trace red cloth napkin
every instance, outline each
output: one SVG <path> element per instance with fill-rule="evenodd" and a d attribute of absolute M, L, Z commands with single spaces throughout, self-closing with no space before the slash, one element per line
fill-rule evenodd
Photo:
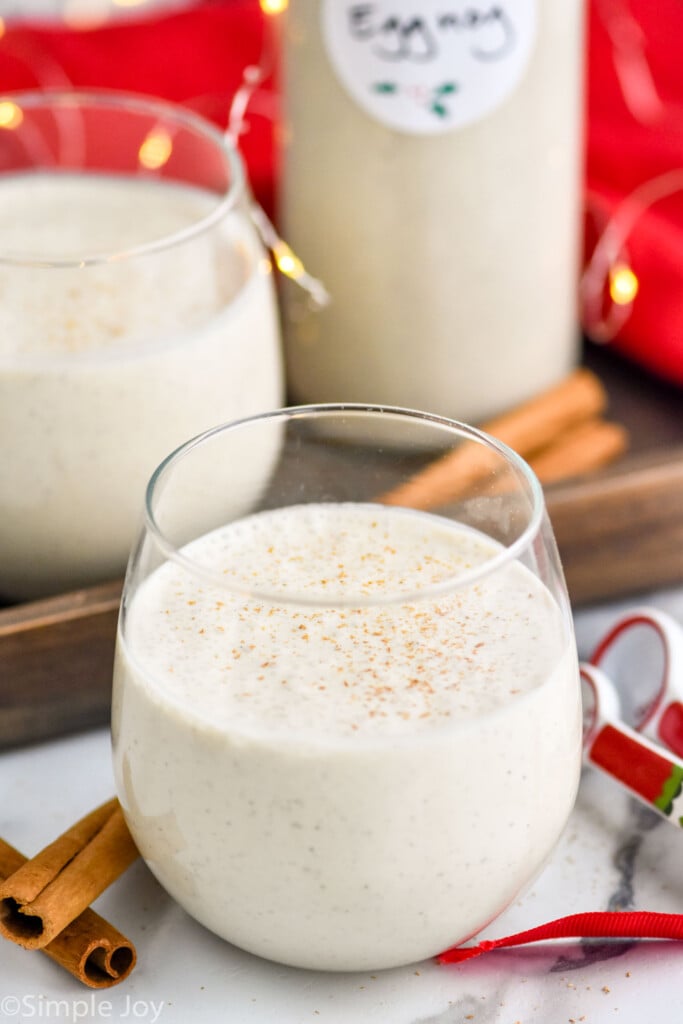
<path fill-rule="evenodd" d="M 260 62 L 267 25 L 257 0 L 205 0 L 189 9 L 145 16 L 141 13 L 97 27 L 77 29 L 53 22 L 9 21 L 0 43 L 0 90 L 70 85 L 118 88 L 155 95 L 186 104 L 225 127 L 230 103 L 247 64 Z M 586 194 L 585 260 L 590 257 L 599 234 L 635 189 L 671 170 L 683 168 L 683 74 L 679 50 L 683 32 L 683 4 L 678 0 L 590 0 L 587 37 Z M 640 210 L 618 256 L 634 269 L 640 287 L 632 304 L 620 310 L 619 327 L 610 343 L 653 372 L 683 385 L 683 192 L 679 191 Z M 248 131 L 240 141 L 256 196 L 272 216 L 276 170 L 277 88 L 271 76 L 259 90 L 249 110 Z M 588 335 L 600 335 L 600 315 L 606 307 L 606 270 L 597 284 L 598 302 L 582 301 L 584 325 Z"/>
<path fill-rule="evenodd" d="M 667 173 L 680 170 L 679 184 L 683 187 L 683 72 L 680 49 L 683 36 L 683 4 L 676 0 L 593 0 L 589 8 L 588 38 L 586 206 L 587 210 L 586 259 L 590 256 L 598 233 L 635 190 Z M 647 207 L 641 207 L 621 253 L 636 275 L 640 288 L 613 342 L 623 353 L 664 377 L 683 385 L 683 190 L 678 190 Z M 589 336 L 596 325 L 589 316 L 585 325 Z"/>
<path fill-rule="evenodd" d="M 208 0 L 170 13 L 140 13 L 92 27 L 75 28 L 56 20 L 31 21 L 25 16 L 8 20 L 0 44 L 0 90 L 5 91 L 37 88 L 90 87 L 111 88 L 152 95 L 186 105 L 226 128 L 230 103 L 241 83 L 245 66 L 260 62 L 267 28 L 257 0 Z M 278 108 L 272 75 L 260 87 L 259 94 L 249 109 L 248 130 L 241 139 L 241 149 L 247 162 L 253 191 L 268 211 L 272 212 L 274 187 L 274 134 Z"/>

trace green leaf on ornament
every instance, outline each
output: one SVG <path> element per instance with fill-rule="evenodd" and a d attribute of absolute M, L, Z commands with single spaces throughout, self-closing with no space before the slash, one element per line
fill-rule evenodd
<path fill-rule="evenodd" d="M 456 92 L 458 87 L 456 82 L 447 82 L 437 87 L 435 91 L 437 95 L 443 95 L 452 94 Z"/>
<path fill-rule="evenodd" d="M 373 86 L 374 91 L 381 93 L 388 94 L 395 93 L 397 89 L 396 83 L 390 82 L 377 82 Z"/>
<path fill-rule="evenodd" d="M 437 102 L 433 102 L 431 106 L 431 111 L 440 117 L 448 117 L 448 111 L 446 107 L 441 104 Z"/>

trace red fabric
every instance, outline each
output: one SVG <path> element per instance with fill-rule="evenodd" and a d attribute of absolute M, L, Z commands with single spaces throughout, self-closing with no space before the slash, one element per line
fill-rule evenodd
<path fill-rule="evenodd" d="M 595 238 L 595 219 L 602 225 L 633 190 L 665 173 L 683 167 L 683 73 L 679 48 L 683 37 L 683 5 L 677 0 L 591 0 L 588 28 L 588 91 L 586 190 L 590 223 L 586 235 L 586 256 L 590 255 Z M 631 309 L 612 343 L 627 355 L 665 378 L 683 385 L 683 191 L 679 191 L 641 211 L 626 241 L 624 256 L 639 280 L 639 290 Z M 594 325 L 588 322 L 585 327 L 589 335 Z"/>
<path fill-rule="evenodd" d="M 79 30 L 53 24 L 10 21 L 0 43 L 0 90 L 62 85 L 111 87 L 152 94 L 189 105 L 225 127 L 229 102 L 240 84 L 245 65 L 260 60 L 266 20 L 256 0 L 206 0 L 186 11 L 145 17 L 140 13 L 108 26 Z M 683 31 L 683 5 L 677 0 L 589 0 L 587 66 L 586 259 L 590 256 L 597 234 L 631 191 L 667 171 L 683 167 L 683 77 L 679 52 Z M 622 255 L 638 276 L 640 287 L 632 306 L 621 309 L 620 326 L 612 344 L 654 372 L 683 385 L 683 191 L 643 209 L 628 236 Z M 272 214 L 275 174 L 274 118 L 276 93 L 270 79 L 252 105 L 242 146 L 255 194 Z M 583 303 L 586 333 L 600 334 L 594 309 Z"/>
<path fill-rule="evenodd" d="M 30 88 L 89 87 L 111 88 L 152 95 L 185 104 L 225 128 L 230 102 L 241 83 L 245 66 L 260 63 L 267 28 L 257 0 L 207 0 L 188 9 L 164 15 L 144 16 L 140 14 L 97 27 L 76 29 L 53 21 L 9 20 L 0 42 L 0 90 L 5 91 Z M 274 117 L 267 116 L 275 98 L 271 77 L 260 87 L 258 101 L 249 108 L 248 131 L 240 140 L 254 192 L 268 210 L 272 212 L 274 176 Z"/>

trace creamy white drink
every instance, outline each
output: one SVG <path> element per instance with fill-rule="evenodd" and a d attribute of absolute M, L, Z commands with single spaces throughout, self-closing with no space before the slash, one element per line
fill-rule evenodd
<path fill-rule="evenodd" d="M 297 402 L 346 401 L 385 403 L 426 410 L 468 422 L 480 422 L 556 383 L 572 368 L 578 356 L 577 287 L 581 209 L 581 88 L 584 39 L 581 0 L 504 0 L 500 2 L 444 0 L 290 0 L 283 27 L 283 82 L 284 120 L 281 189 L 282 232 L 309 272 L 323 280 L 333 300 L 319 311 L 293 285 L 285 290 L 284 321 L 289 387 Z"/>
<path fill-rule="evenodd" d="M 168 560 L 141 584 L 123 615 L 116 657 L 113 717 L 114 760 L 119 796 L 141 853 L 166 889 L 196 918 L 224 938 L 267 958 L 308 968 L 339 970 L 383 968 L 422 959 L 478 931 L 510 902 L 548 856 L 570 812 L 579 778 L 581 728 L 575 649 L 556 603 L 534 574 L 514 559 L 487 573 L 479 570 L 503 550 L 481 534 L 430 514 L 366 504 L 307 504 L 255 514 L 204 536 L 182 550 L 195 569 Z"/>
<path fill-rule="evenodd" d="M 156 464 L 177 445 L 212 425 L 277 406 L 283 398 L 278 326 L 270 267 L 253 227 L 240 206 L 211 221 L 221 197 L 161 180 L 91 174 L 30 173 L 3 177 L 0 188 L 0 270 L 0 594 L 17 600 L 111 577 L 122 572 L 138 521 L 145 485 Z M 143 248 L 168 238 L 168 246 Z"/>

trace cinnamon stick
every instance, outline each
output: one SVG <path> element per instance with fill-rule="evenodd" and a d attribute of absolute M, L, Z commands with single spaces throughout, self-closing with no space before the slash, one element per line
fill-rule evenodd
<path fill-rule="evenodd" d="M 607 395 L 604 387 L 598 377 L 588 369 L 579 368 L 554 387 L 485 424 L 482 429 L 524 456 L 549 444 L 559 436 L 570 426 L 582 420 L 593 418 L 604 411 L 607 405 Z"/>
<path fill-rule="evenodd" d="M 0 934 L 29 949 L 43 949 L 61 932 L 137 858 L 138 852 L 128 830 L 118 801 L 113 799 L 89 814 L 43 850 L 16 870 L 0 884 Z"/>
<path fill-rule="evenodd" d="M 593 419 L 604 410 L 607 400 L 605 389 L 593 373 L 583 368 L 575 371 L 558 385 L 509 412 L 490 421 L 482 426 L 483 431 L 503 442 L 525 458 L 555 442 L 568 429 L 583 421 Z M 433 462 L 411 479 L 379 498 L 385 504 L 422 509 L 441 506 L 500 467 L 500 454 L 476 442 L 465 442 L 457 448 Z"/>
<path fill-rule="evenodd" d="M 106 920 L 90 909 L 86 909 L 48 944 L 41 951 L 83 983 L 92 988 L 108 988 L 124 980 L 134 968 L 136 961 L 136 953 L 134 945 Z M 0 839 L 0 882 L 17 872 L 28 860 L 11 845 Z"/>
<path fill-rule="evenodd" d="M 595 419 L 580 424 L 551 445 L 529 458 L 529 463 L 541 482 L 546 485 L 570 478 L 596 469 L 608 463 L 623 453 L 628 445 L 628 433 L 624 427 L 614 422 Z"/>

